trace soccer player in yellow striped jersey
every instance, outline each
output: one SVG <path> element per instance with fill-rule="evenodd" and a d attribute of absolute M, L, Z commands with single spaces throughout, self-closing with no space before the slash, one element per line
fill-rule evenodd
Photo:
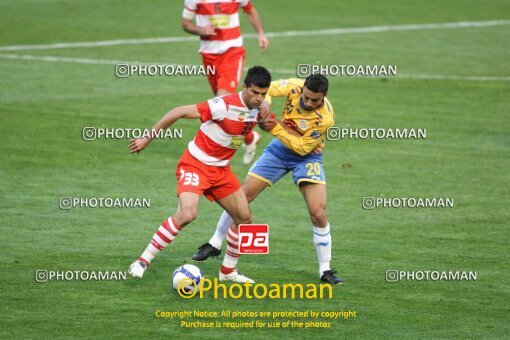
<path fill-rule="evenodd" d="M 289 172 L 292 172 L 294 182 L 298 187 L 307 205 L 312 224 L 314 244 L 319 264 L 319 276 L 321 281 L 333 284 L 343 283 L 342 279 L 335 276 L 336 271 L 330 268 L 332 247 L 330 227 L 326 213 L 326 180 L 322 164 L 322 145 L 328 128 L 334 124 L 334 116 L 333 107 L 326 97 L 329 85 L 327 79 L 321 75 L 312 75 L 303 80 L 294 78 L 272 82 L 265 100 L 259 109 L 263 118 L 258 125 L 275 136 L 262 155 L 249 170 L 243 188 L 249 202 L 253 201 L 266 187 L 271 186 Z M 213 236 L 208 242 L 200 247 L 193 260 L 201 262 L 212 256 L 218 256 L 224 239 L 233 220 L 227 213 L 223 212 Z M 281 121 L 276 120 L 270 109 L 272 97 L 287 97 Z M 306 254 L 306 250 L 300 251 L 299 255 Z"/>
<path fill-rule="evenodd" d="M 323 142 L 328 128 L 333 126 L 335 118 L 333 108 L 331 104 L 324 94 L 320 93 L 316 93 L 304 86 L 305 82 L 303 79 L 292 78 L 290 79 L 273 81 L 264 100 L 270 105 L 273 97 L 286 97 L 287 99 L 283 110 L 281 123 L 277 123 L 274 128 L 270 131 L 277 139 L 289 149 L 298 155 L 305 156 L 309 154 L 318 146 Z M 286 126 L 299 134 L 299 136 L 290 133 Z"/>

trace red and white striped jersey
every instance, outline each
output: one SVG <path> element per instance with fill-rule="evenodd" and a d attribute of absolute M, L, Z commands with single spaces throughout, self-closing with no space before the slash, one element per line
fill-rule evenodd
<path fill-rule="evenodd" d="M 245 13 L 249 12 L 253 6 L 250 0 L 185 0 L 184 5 L 183 18 L 188 19 L 196 18 L 196 25 L 202 27 L 210 24 L 216 27 L 215 31 L 216 35 L 206 37 L 200 36 L 200 53 L 218 54 L 222 54 L 232 47 L 240 47 L 244 44 L 239 25 L 239 7 L 241 7 Z"/>
<path fill-rule="evenodd" d="M 242 144 L 244 140 L 244 136 L 254 128 L 258 120 L 258 109 L 248 109 L 242 99 L 242 92 L 235 94 L 229 94 L 211 99 L 196 105 L 201 117 L 202 124 L 193 141 L 188 144 L 188 149 L 192 156 L 207 165 L 223 167 L 228 165 L 235 152 Z"/>

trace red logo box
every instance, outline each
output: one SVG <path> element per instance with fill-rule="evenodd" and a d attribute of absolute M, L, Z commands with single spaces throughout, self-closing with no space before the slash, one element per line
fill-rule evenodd
<path fill-rule="evenodd" d="M 238 229 L 239 241 L 239 250 L 240 254 L 268 254 L 269 250 L 269 226 L 266 224 L 241 224 Z"/>

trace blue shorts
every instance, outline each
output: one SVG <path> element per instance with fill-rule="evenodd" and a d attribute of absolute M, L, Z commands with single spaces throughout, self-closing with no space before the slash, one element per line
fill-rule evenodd
<path fill-rule="evenodd" d="M 294 182 L 297 185 L 303 182 L 326 184 L 324 170 L 322 164 L 322 154 L 317 155 L 311 154 L 305 156 L 301 156 L 293 152 L 275 138 L 264 151 L 263 155 L 259 158 L 251 168 L 248 174 L 261 180 L 271 185 L 273 185 L 291 170 Z"/>

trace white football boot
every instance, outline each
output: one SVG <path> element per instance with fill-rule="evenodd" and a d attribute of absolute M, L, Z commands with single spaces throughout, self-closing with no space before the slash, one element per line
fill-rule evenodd
<path fill-rule="evenodd" d="M 255 283 L 255 281 L 243 275 L 236 269 L 231 273 L 229 274 L 223 274 L 220 270 L 219 275 L 219 281 L 231 281 L 239 283 L 243 283 L 247 282 L 251 283 Z"/>
<path fill-rule="evenodd" d="M 147 264 L 145 262 L 137 260 L 129 266 L 128 272 L 132 277 L 137 278 L 142 278 L 144 273 L 147 268 Z"/>
<path fill-rule="evenodd" d="M 243 144 L 245 151 L 243 158 L 243 163 L 247 165 L 251 163 L 255 157 L 257 145 L 261 138 L 261 134 L 256 131 L 252 131 L 254 135 L 254 137 L 252 143 L 248 144 L 249 145 Z"/>

